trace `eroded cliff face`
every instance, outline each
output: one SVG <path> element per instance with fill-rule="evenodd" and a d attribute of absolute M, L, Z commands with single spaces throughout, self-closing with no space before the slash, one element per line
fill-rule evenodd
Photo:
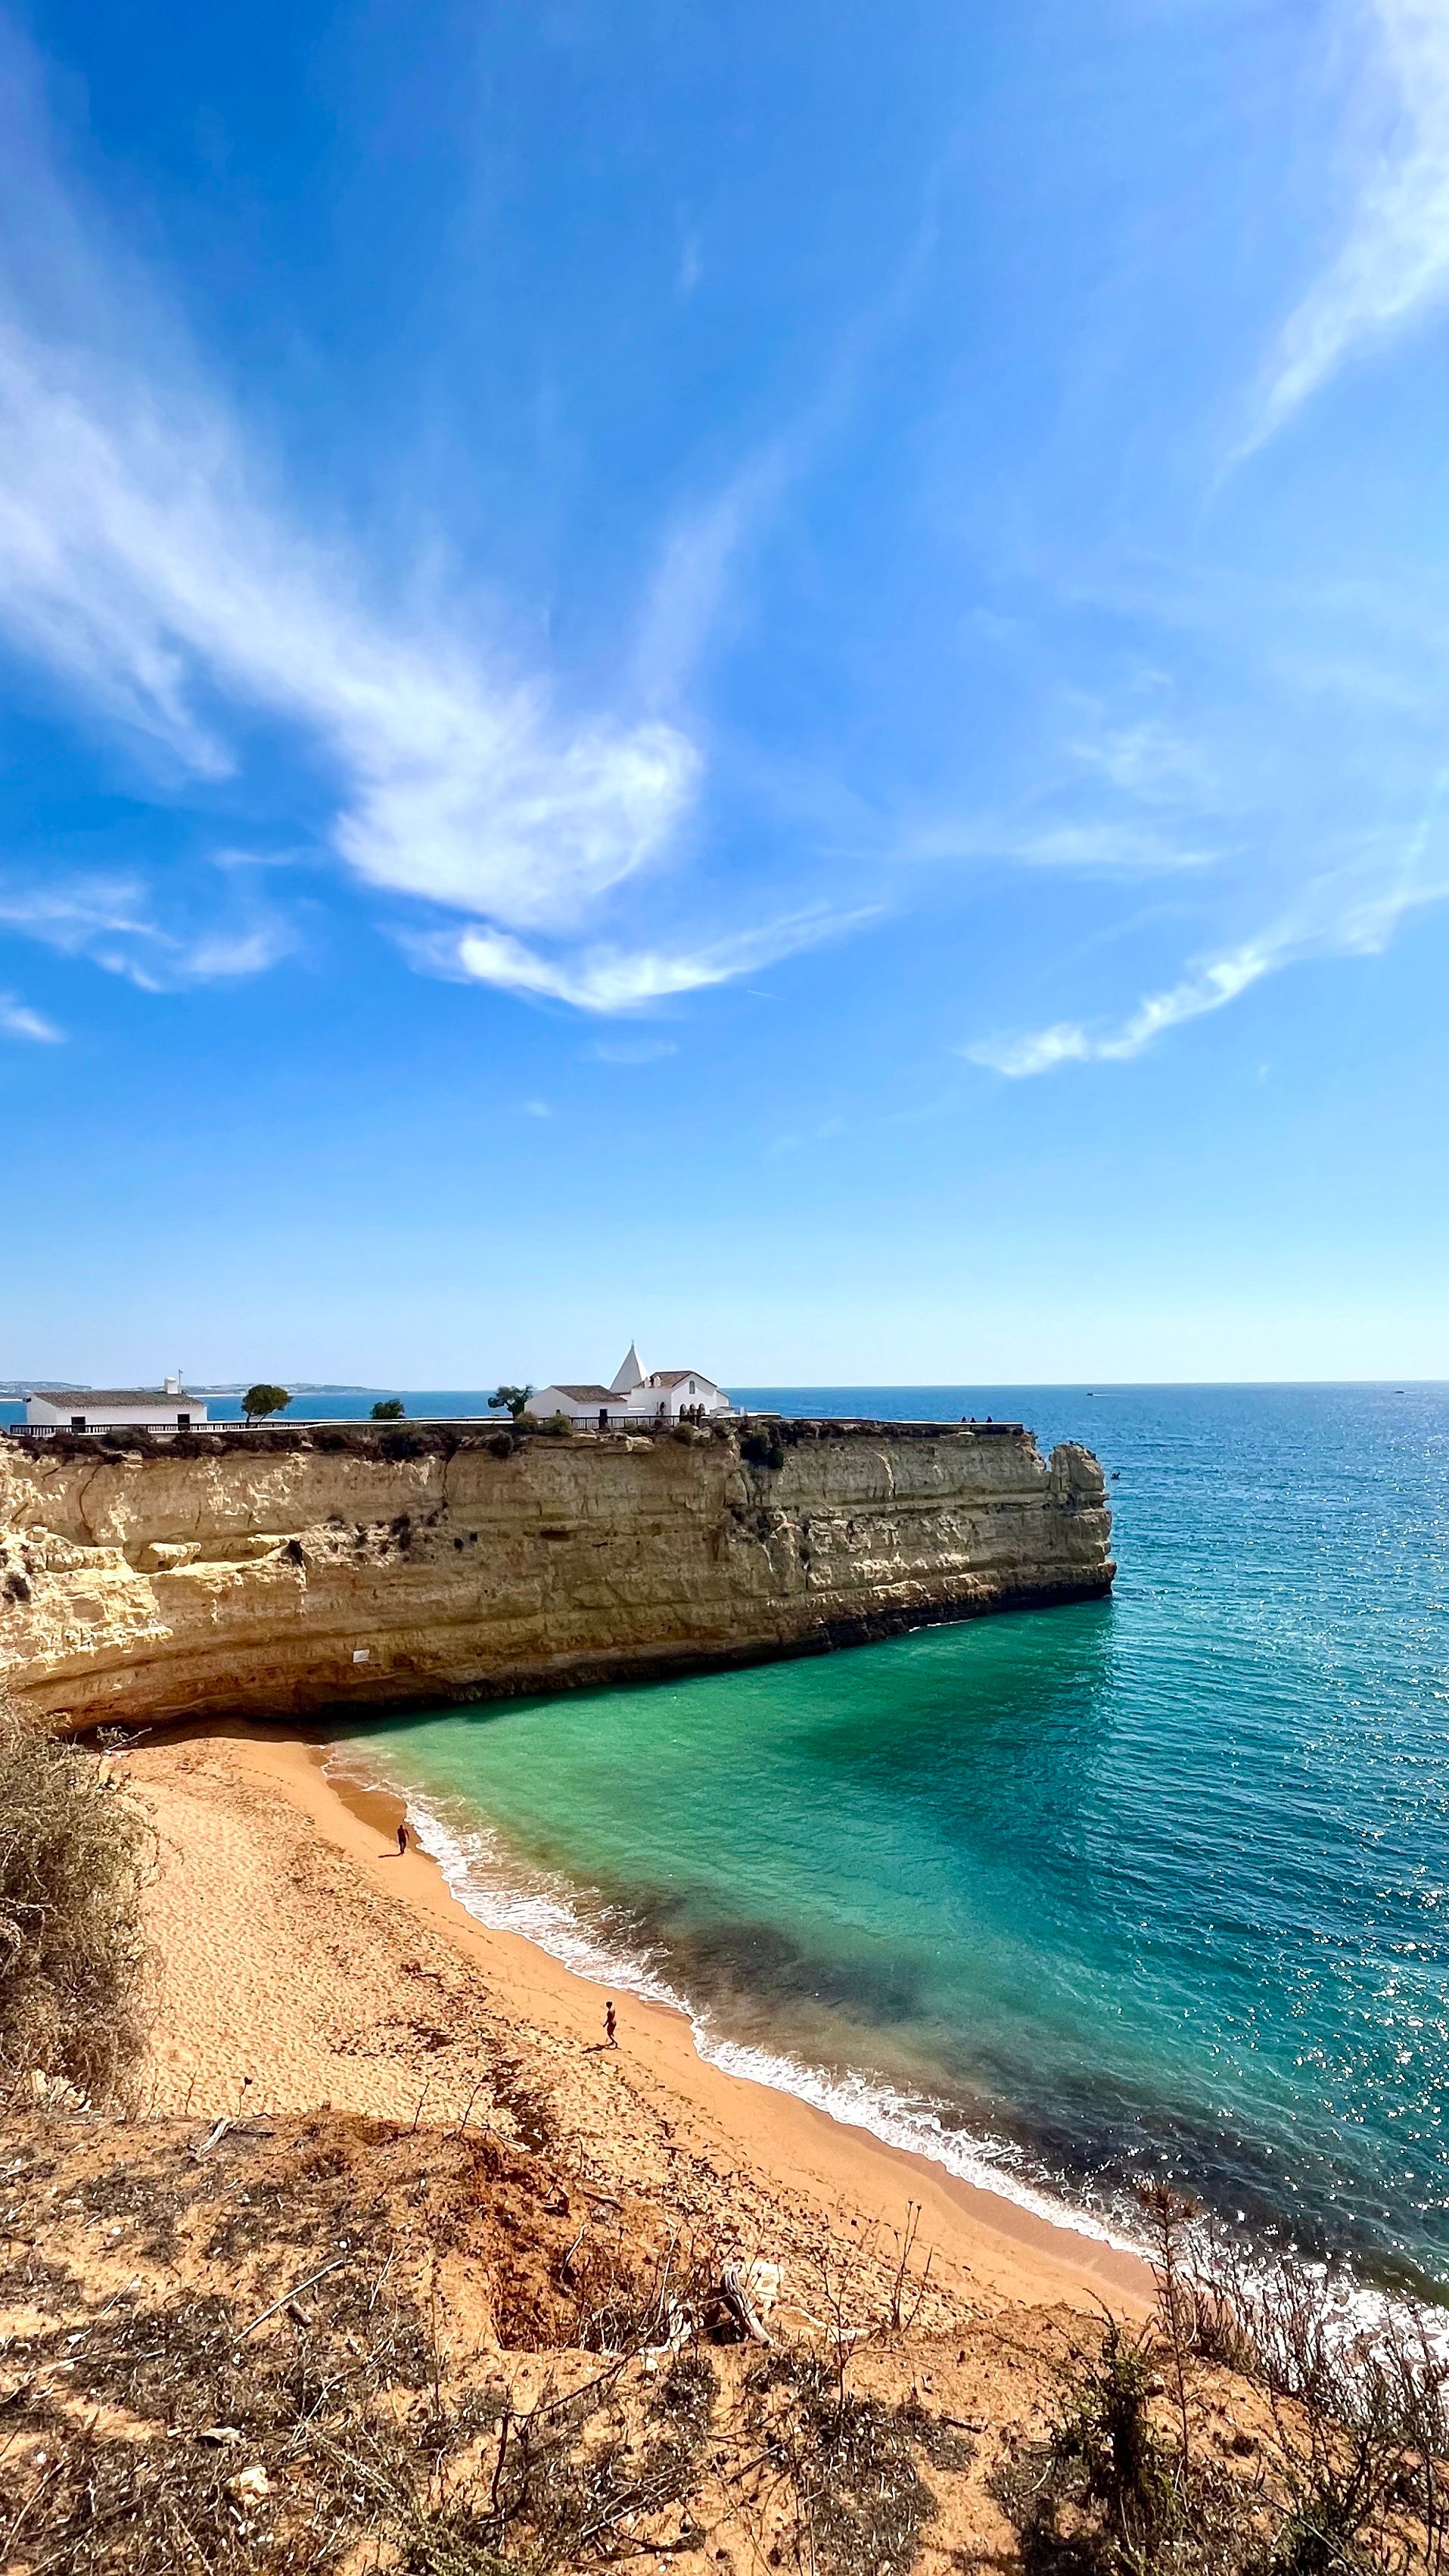
<path fill-rule="evenodd" d="M 734 1439 L 527 1441 L 501 1457 L 497 1438 L 422 1427 L 385 1440 L 360 1432 L 168 1444 L 126 1453 L 88 1443 L 0 1444 L 0 1673 L 21 1703 L 78 1725 L 212 1713 L 295 1714 L 330 1706 L 470 1698 L 663 1672 L 863 1640 L 933 1620 L 1090 1597 L 1110 1588 L 1110 1519 L 1096 1459 L 1066 1444 L 1045 1464 L 1028 1434 L 912 1433 L 876 1426 L 797 1437 L 777 1469 L 746 1465 Z"/>

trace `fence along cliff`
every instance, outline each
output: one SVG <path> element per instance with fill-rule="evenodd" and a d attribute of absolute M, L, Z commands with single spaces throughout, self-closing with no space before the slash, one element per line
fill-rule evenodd
<path fill-rule="evenodd" d="M 1065 1443 L 1045 1463 L 1027 1431 L 885 1425 L 786 1425 L 779 1465 L 749 1463 L 734 1432 L 683 1440 L 509 1438 L 486 1425 L 239 1433 L 208 1441 L 0 1443 L 0 1675 L 23 1706 L 75 1726 L 214 1713 L 289 1716 L 336 1705 L 462 1700 L 632 1678 L 864 1641 L 932 1621 L 1089 1598 L 1111 1588 L 1110 1524 L 1100 1467 L 1086 1449 Z"/>

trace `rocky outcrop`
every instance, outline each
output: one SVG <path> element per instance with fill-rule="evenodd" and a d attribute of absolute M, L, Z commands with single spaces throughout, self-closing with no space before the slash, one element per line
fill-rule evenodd
<path fill-rule="evenodd" d="M 927 1622 L 1092 1597 L 1109 1589 L 1113 1574 L 1101 1469 L 1087 1450 L 1064 1444 L 1046 1464 L 1026 1431 L 877 1425 L 793 1425 L 756 1465 L 741 1455 L 738 1437 L 549 1440 L 422 1426 L 379 1436 L 359 1429 L 247 1434 L 118 1448 L 66 1438 L 35 1448 L 0 1442 L 0 1673 L 22 1704 L 78 1725 L 199 1713 L 294 1714 L 327 1706 L 467 1699 L 751 1660 L 877 1637 Z"/>

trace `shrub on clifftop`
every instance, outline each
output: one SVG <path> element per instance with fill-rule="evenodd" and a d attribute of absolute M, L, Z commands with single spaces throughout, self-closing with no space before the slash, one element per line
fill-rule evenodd
<path fill-rule="evenodd" d="M 784 1449 L 777 1431 L 746 1431 L 740 1439 L 740 1455 L 746 1463 L 779 1471 L 784 1465 Z"/>
<path fill-rule="evenodd" d="M 490 1410 L 506 1410 L 515 1421 L 521 1420 L 527 1411 L 529 1399 L 534 1391 L 530 1385 L 501 1384 L 487 1399 Z"/>
<path fill-rule="evenodd" d="M 258 1382 L 247 1390 L 242 1400 L 247 1422 L 264 1419 L 285 1409 L 291 1402 L 290 1392 L 269 1382 Z"/>
<path fill-rule="evenodd" d="M 139 2000 L 144 1953 L 140 1913 L 140 1865 L 146 1824 L 131 1796 L 110 1782 L 103 1763 L 68 1740 L 49 1736 L 0 1694 L 0 2094 L 20 2091 L 35 2073 L 66 2080 L 92 2102 L 117 2095 L 142 2043 Z"/>

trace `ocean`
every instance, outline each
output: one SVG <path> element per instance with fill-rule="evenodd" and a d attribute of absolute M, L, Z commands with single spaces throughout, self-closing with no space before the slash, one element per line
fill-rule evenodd
<path fill-rule="evenodd" d="M 1131 2238 L 1134 2184 L 1162 2175 L 1249 2235 L 1344 2259 L 1369 2283 L 1449 2299 L 1449 1386 L 734 1389 L 737 1401 L 791 1412 L 1026 1419 L 1042 1440 L 1084 1439 L 1108 1470 L 1120 1573 L 1112 1600 L 930 1629 L 873 1647 L 687 1681 L 390 1717 L 352 1731 L 333 1764 L 397 1785 L 465 1901 L 629 1989 L 670 1995 L 689 2009 L 706 2052 L 827 2104 L 1012 2195 Z M 409 1413 L 482 1408 L 452 1394 L 408 1397 Z"/>
<path fill-rule="evenodd" d="M 1113 1600 L 931 1629 L 873 1647 L 686 1681 L 391 1718 L 370 1725 L 333 1758 L 400 1787 L 465 1900 L 619 1983 L 682 2001 L 710 2055 L 808 2094 L 999 2189 L 1130 2239 L 1134 2184 L 1163 2175 L 1247 2234 L 1346 2259 L 1370 2283 L 1449 2297 L 1449 1387 L 1405 1386 L 735 1389 L 736 1400 L 792 1412 L 1025 1418 L 1043 1441 L 1085 1439 L 1109 1472 L 1120 1572 Z"/>

